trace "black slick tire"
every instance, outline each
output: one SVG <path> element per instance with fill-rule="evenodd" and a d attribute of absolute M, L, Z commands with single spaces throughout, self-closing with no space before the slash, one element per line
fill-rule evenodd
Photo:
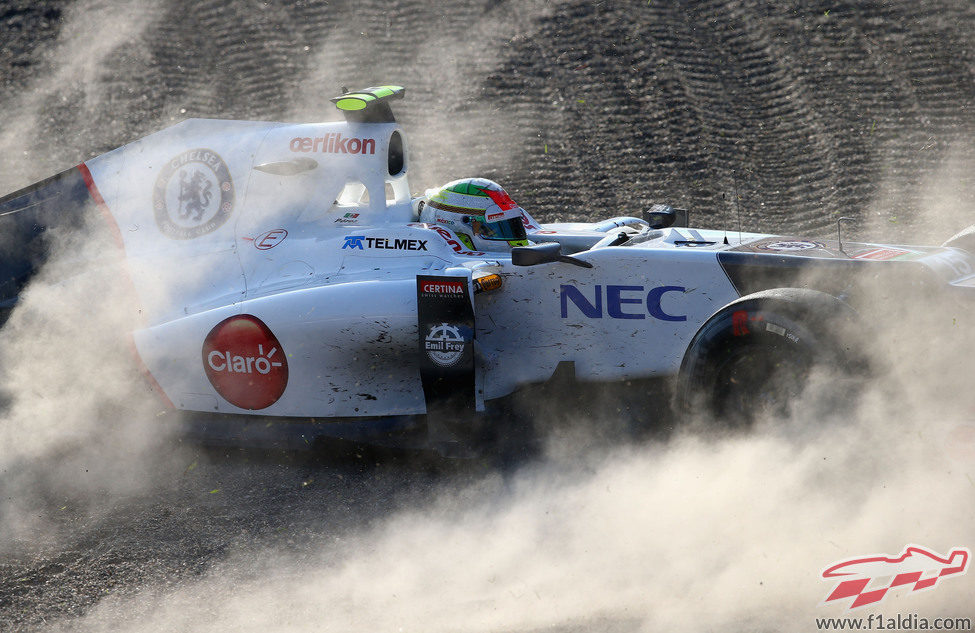
<path fill-rule="evenodd" d="M 694 416 L 702 414 L 710 421 L 729 428 L 746 427 L 760 417 L 786 417 L 793 403 L 802 396 L 812 371 L 817 367 L 826 367 L 837 380 L 836 396 L 841 396 L 839 389 L 849 390 L 849 378 L 865 371 L 864 362 L 855 342 L 857 319 L 855 311 L 840 299 L 819 291 L 792 288 L 768 290 L 745 296 L 725 306 L 706 321 L 691 341 L 683 359 L 675 391 L 675 409 L 678 416 Z"/>

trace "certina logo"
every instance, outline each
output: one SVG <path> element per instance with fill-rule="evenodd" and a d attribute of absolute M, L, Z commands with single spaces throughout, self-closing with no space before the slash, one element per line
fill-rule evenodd
<path fill-rule="evenodd" d="M 425 339 L 425 349 L 429 358 L 436 364 L 442 367 L 450 367 L 457 364 L 462 358 L 465 347 L 465 341 L 459 329 L 446 323 L 442 323 L 431 328 Z"/>
<path fill-rule="evenodd" d="M 662 304 L 663 298 L 669 293 L 685 293 L 686 289 L 680 286 L 661 286 L 652 288 L 648 291 L 642 286 L 620 285 L 605 285 L 596 285 L 592 291 L 584 292 L 575 286 L 562 284 L 560 288 L 561 318 L 568 318 L 570 302 L 587 318 L 603 318 L 605 305 L 605 313 L 608 317 L 616 319 L 645 319 L 647 315 L 658 320 L 672 322 L 686 321 L 688 316 L 671 314 L 664 311 Z"/>
<path fill-rule="evenodd" d="M 202 350 L 202 358 L 206 375 L 217 392 L 230 403 L 243 409 L 253 410 L 264 409 L 278 400 L 284 392 L 288 381 L 288 363 L 280 343 L 266 325 L 259 318 L 249 315 L 240 315 L 226 319 L 215 326 L 206 337 Z"/>
<path fill-rule="evenodd" d="M 439 282 L 425 281 L 420 284 L 421 292 L 429 294 L 460 295 L 464 293 L 465 285 L 460 282 Z"/>
<path fill-rule="evenodd" d="M 235 197 L 233 184 L 228 167 L 219 155 L 208 149 L 201 148 L 187 151 L 167 162 L 157 177 L 153 192 L 153 206 L 156 223 L 162 233 L 172 239 L 192 239 L 214 231 L 226 222 L 232 213 Z"/>
<path fill-rule="evenodd" d="M 822 571 L 823 580 L 841 580 L 825 599 L 823 604 L 838 600 L 853 599 L 848 606 L 852 609 L 877 603 L 884 599 L 890 589 L 907 588 L 912 592 L 934 588 L 940 579 L 949 576 L 961 576 L 967 572 L 970 555 L 968 548 L 955 548 L 946 556 L 942 556 L 927 548 L 916 545 L 907 545 L 903 553 L 895 557 L 880 555 L 857 557 L 836 562 Z"/>
<path fill-rule="evenodd" d="M 341 133 L 328 133 L 321 137 L 297 137 L 292 139 L 289 147 L 292 152 L 301 153 L 371 154 L 375 154 L 376 142 L 373 138 L 342 137 Z"/>
<path fill-rule="evenodd" d="M 395 250 L 420 251 L 427 251 L 427 240 L 390 238 L 378 238 L 360 236 L 346 236 L 342 249 L 356 249 L 363 250 L 366 248 L 372 249 Z"/>

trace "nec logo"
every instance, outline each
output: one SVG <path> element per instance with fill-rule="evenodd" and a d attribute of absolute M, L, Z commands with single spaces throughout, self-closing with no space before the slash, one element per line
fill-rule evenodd
<path fill-rule="evenodd" d="M 679 322 L 688 320 L 686 315 L 673 315 L 664 311 L 661 304 L 664 295 L 671 292 L 687 292 L 683 286 L 659 286 L 646 291 L 643 286 L 616 285 L 605 285 L 596 285 L 592 300 L 575 286 L 562 284 L 560 288 L 561 318 L 568 318 L 569 306 L 570 302 L 587 318 L 603 318 L 605 302 L 607 317 L 617 319 L 645 319 L 647 314 L 651 317 L 662 321 Z"/>

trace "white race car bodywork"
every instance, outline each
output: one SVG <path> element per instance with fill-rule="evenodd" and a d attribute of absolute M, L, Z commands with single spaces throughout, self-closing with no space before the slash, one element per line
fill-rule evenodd
<path fill-rule="evenodd" d="M 960 250 L 858 244 L 851 250 L 814 241 L 676 227 L 657 229 L 637 218 L 616 218 L 593 224 L 540 224 L 526 213 L 523 218 L 530 242 L 556 242 L 582 266 L 563 261 L 530 266 L 513 265 L 511 252 L 472 252 L 445 226 L 419 223 L 407 180 L 408 154 L 403 131 L 395 122 L 299 124 L 190 120 L 79 165 L 76 170 L 124 254 L 123 277 L 134 287 L 144 325 L 133 334 L 137 355 L 162 398 L 174 408 L 191 411 L 322 419 L 425 414 L 432 401 L 430 375 L 464 368 L 470 347 L 470 371 L 449 385 L 471 392 L 475 410 L 524 386 L 549 380 L 561 364 L 571 364 L 576 381 L 597 382 L 675 376 L 691 339 L 708 318 L 746 292 L 747 269 L 760 257 L 777 274 L 799 260 L 841 264 L 899 260 L 925 264 L 953 286 L 972 286 L 972 259 Z M 488 274 L 501 276 L 501 288 L 478 293 L 474 280 Z M 0 201 L 23 207 L 36 191 Z M 454 317 L 469 311 L 468 326 Z"/>
<path fill-rule="evenodd" d="M 599 382 L 676 373 L 687 342 L 703 320 L 738 294 L 719 269 L 713 248 L 678 248 L 673 242 L 693 237 L 670 228 L 638 246 L 596 248 L 576 256 L 593 264 L 593 269 L 560 264 L 528 268 L 512 266 L 509 253 L 469 252 L 446 227 L 418 224 L 410 201 L 405 160 L 399 173 L 388 174 L 390 137 L 404 134 L 398 125 L 334 123 L 296 125 L 192 120 L 85 163 L 126 250 L 127 268 L 141 301 L 147 327 L 134 333 L 136 348 L 149 373 L 175 408 L 191 410 L 322 418 L 419 414 L 426 411 L 417 358 L 417 274 L 471 278 L 473 274 L 500 273 L 505 283 L 500 291 L 475 295 L 478 403 L 507 395 L 522 385 L 548 380 L 560 362 L 573 362 L 577 379 Z M 232 373 L 234 353 L 203 357 L 203 343 L 216 324 L 239 314 L 256 316 L 274 334 L 287 365 L 287 385 L 268 406 L 242 408 L 223 398 L 205 368 L 244 382 L 265 367 L 252 364 Z M 529 238 L 547 242 L 564 234 L 568 247 L 596 244 L 610 225 L 539 225 L 526 215 Z M 200 218 L 178 216 L 195 175 L 211 196 Z M 318 165 L 300 173 L 269 173 L 256 167 L 275 164 L 283 171 L 297 159 L 312 158 Z M 345 143 L 346 154 L 328 151 L 336 139 Z M 349 153 L 349 139 L 354 139 L 357 153 Z"/>

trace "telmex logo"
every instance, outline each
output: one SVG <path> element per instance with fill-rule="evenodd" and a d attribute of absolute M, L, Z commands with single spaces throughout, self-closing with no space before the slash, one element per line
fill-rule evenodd
<path fill-rule="evenodd" d="M 909 544 L 899 557 L 888 557 L 883 555 L 853 558 L 835 563 L 825 569 L 822 573 L 823 580 L 843 579 L 826 598 L 824 603 L 848 598 L 854 598 L 848 608 L 852 609 L 879 602 L 885 598 L 889 590 L 899 587 L 910 587 L 912 592 L 933 588 L 943 576 L 966 574 L 971 552 L 966 548 L 954 548 L 946 558 L 924 547 Z M 876 580 L 882 581 L 868 588 L 871 582 Z"/>
<path fill-rule="evenodd" d="M 579 289 L 572 285 L 560 285 L 561 318 L 568 318 L 570 301 L 587 318 L 603 318 L 605 302 L 605 313 L 609 318 L 620 319 L 645 319 L 648 313 L 650 317 L 663 321 L 678 322 L 687 320 L 687 315 L 675 315 L 667 313 L 663 310 L 661 303 L 664 295 L 673 292 L 686 293 L 685 287 L 675 286 L 663 286 L 652 288 L 647 292 L 643 286 L 615 285 L 605 285 L 605 293 L 602 285 L 595 285 L 592 301 Z"/>
<path fill-rule="evenodd" d="M 425 293 L 442 294 L 464 294 L 464 285 L 460 282 L 439 282 L 425 281 L 421 283 L 421 292 Z"/>
<path fill-rule="evenodd" d="M 377 238 L 360 236 L 346 236 L 342 249 L 355 249 L 364 250 L 363 242 L 365 242 L 367 247 L 371 249 L 399 250 L 416 251 L 427 251 L 427 240 Z"/>
<path fill-rule="evenodd" d="M 230 403 L 243 409 L 255 410 L 266 408 L 278 400 L 284 392 L 288 381 L 288 363 L 280 343 L 266 325 L 259 318 L 249 315 L 240 315 L 226 319 L 215 326 L 206 337 L 202 350 L 202 358 L 206 375 L 217 392 Z"/>
<path fill-rule="evenodd" d="M 352 137 L 344 139 L 340 133 L 328 133 L 321 137 L 297 137 L 292 139 L 289 146 L 292 152 L 303 153 L 375 154 L 376 139 Z"/>

